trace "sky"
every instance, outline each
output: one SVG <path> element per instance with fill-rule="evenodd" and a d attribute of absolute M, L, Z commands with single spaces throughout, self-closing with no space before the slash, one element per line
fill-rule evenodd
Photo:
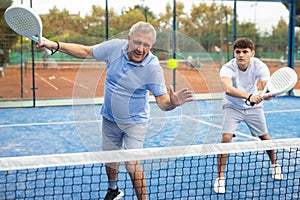
<path fill-rule="evenodd" d="M 238 17 L 241 22 L 251 22 L 256 23 L 256 27 L 263 33 L 267 31 L 268 32 L 272 30 L 272 26 L 276 26 L 281 17 L 288 23 L 289 12 L 283 4 L 278 2 L 270 3 L 272 2 L 237 1 L 237 13 Z M 66 9 L 72 14 L 79 14 L 84 17 L 87 14 L 91 12 L 92 5 L 96 5 L 105 8 L 105 0 L 36 0 L 32 0 L 32 6 L 34 10 L 36 10 L 38 14 L 47 14 L 49 10 L 56 6 L 59 10 Z M 113 8 L 117 13 L 121 13 L 122 9 L 127 9 L 137 4 L 147 6 L 157 15 L 160 13 L 164 13 L 167 3 L 173 4 L 173 0 L 119 0 L 121 1 L 113 0 L 108 0 L 108 8 Z M 177 2 L 184 2 L 186 12 L 190 12 L 192 5 L 195 4 L 197 5 L 202 2 L 212 2 L 212 0 L 177 0 Z M 13 5 L 20 5 L 23 1 L 23 5 L 30 6 L 30 0 L 13 0 Z M 220 0 L 215 2 L 219 4 L 223 3 L 225 5 L 231 6 L 233 9 L 233 1 Z"/>

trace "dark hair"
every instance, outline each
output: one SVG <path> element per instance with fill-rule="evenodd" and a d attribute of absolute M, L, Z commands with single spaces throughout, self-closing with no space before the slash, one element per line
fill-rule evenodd
<path fill-rule="evenodd" d="M 235 50 L 237 48 L 245 49 L 248 48 L 252 50 L 254 50 L 254 43 L 250 38 L 246 38 L 247 37 L 243 38 L 239 38 L 234 42 L 233 46 L 233 50 Z"/>

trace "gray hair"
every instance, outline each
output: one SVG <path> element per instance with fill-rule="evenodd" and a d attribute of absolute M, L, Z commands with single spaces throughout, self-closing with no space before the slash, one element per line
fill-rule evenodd
<path fill-rule="evenodd" d="M 148 34 L 148 33 L 152 33 L 153 37 L 153 44 L 155 43 L 156 39 L 156 31 L 153 26 L 149 23 L 141 21 L 139 22 L 138 22 L 131 27 L 129 32 L 129 36 L 132 38 L 134 34 L 134 33 L 138 32 Z"/>

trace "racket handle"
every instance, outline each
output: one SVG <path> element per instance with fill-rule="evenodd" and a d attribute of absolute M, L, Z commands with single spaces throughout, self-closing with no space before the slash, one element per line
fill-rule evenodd
<path fill-rule="evenodd" d="M 272 93 L 265 93 L 267 94 L 263 94 L 262 97 L 264 99 L 274 96 Z"/>
<path fill-rule="evenodd" d="M 38 43 L 42 42 L 39 40 L 41 39 L 35 36 L 31 36 L 30 39 Z"/>

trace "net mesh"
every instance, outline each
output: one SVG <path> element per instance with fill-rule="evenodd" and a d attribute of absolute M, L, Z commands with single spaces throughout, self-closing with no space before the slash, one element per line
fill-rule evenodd
<path fill-rule="evenodd" d="M 107 179 L 103 163 L 121 161 L 140 160 L 144 169 L 146 178 L 148 199 L 300 199 L 300 139 L 285 139 L 283 140 L 244 142 L 238 142 L 227 144 L 210 144 L 187 146 L 181 146 L 161 148 L 148 148 L 137 150 L 116 151 L 108 152 L 95 152 L 54 155 L 0 158 L 0 199 L 103 199 L 107 191 Z M 213 182 L 217 175 L 217 156 L 221 153 L 230 153 L 226 169 L 226 194 L 216 194 L 213 190 Z M 118 186 L 125 194 L 124 199 L 135 199 L 135 193 L 128 174 L 125 169 L 124 164 L 121 164 L 119 173 Z M 272 179 L 269 159 L 264 150 L 276 149 L 278 163 L 282 166 L 283 180 L 277 181 Z"/>

